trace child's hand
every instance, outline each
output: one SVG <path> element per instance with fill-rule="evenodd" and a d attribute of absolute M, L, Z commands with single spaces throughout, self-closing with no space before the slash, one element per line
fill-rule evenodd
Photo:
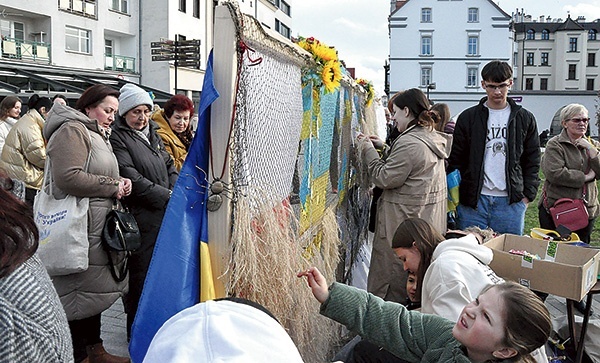
<path fill-rule="evenodd" d="M 320 303 L 324 303 L 327 299 L 329 295 L 328 287 L 326 279 L 324 277 L 316 267 L 310 267 L 308 270 L 299 272 L 297 275 L 299 278 L 306 276 L 308 284 L 311 289 L 314 296 Z"/>

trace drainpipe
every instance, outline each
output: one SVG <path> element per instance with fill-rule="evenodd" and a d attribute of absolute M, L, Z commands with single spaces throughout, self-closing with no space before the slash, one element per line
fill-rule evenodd
<path fill-rule="evenodd" d="M 139 30 L 138 32 L 139 36 L 138 47 L 138 67 L 139 67 L 138 71 L 140 75 L 139 80 L 139 85 L 143 84 L 142 79 L 142 53 L 143 45 L 142 38 L 143 40 L 142 33 L 142 18 L 143 20 L 142 12 L 143 14 L 142 7 L 142 0 L 138 0 L 138 26 Z"/>

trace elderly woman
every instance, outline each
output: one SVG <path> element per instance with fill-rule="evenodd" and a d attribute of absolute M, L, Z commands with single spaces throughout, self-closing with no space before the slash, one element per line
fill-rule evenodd
<path fill-rule="evenodd" d="M 157 131 L 163 142 L 167 151 L 173 158 L 176 169 L 180 171 L 192 141 L 193 137 L 190 120 L 194 110 L 193 102 L 187 97 L 178 93 L 172 97 L 165 103 L 164 110 L 159 110 L 152 115 L 152 119 L 160 127 Z"/>
<path fill-rule="evenodd" d="M 26 202 L 31 206 L 33 206 L 34 197 L 42 185 L 46 155 L 46 146 L 45 141 L 42 135 L 42 129 L 45 122 L 46 115 L 52 106 L 52 102 L 48 97 L 44 97 L 34 94 L 28 99 L 28 111 L 14 126 L 7 135 L 4 147 L 0 154 L 1 164 L 5 169 L 10 177 L 24 182 L 26 187 Z"/>
<path fill-rule="evenodd" d="M 149 94 L 139 87 L 133 84 L 127 84 L 120 89 L 119 106 L 119 116 L 114 125 L 110 140 L 119 164 L 119 168 L 122 175 L 131 179 L 133 187 L 131 195 L 125 199 L 125 203 L 136 219 L 140 228 L 142 243 L 141 247 L 129 257 L 129 291 L 124 299 L 125 311 L 127 315 L 127 331 L 129 336 L 140 298 L 157 237 L 170 195 L 178 175 L 172 159 L 157 132 L 158 127 L 150 118 L 153 103 Z"/>
<path fill-rule="evenodd" d="M 107 255 L 101 244 L 101 233 L 106 220 L 106 216 L 112 207 L 114 198 L 121 198 L 131 193 L 131 180 L 120 177 L 117 161 L 108 140 L 114 115 L 118 108 L 118 92 L 108 86 L 99 84 L 86 89 L 76 103 L 76 109 L 56 103 L 49 113 L 43 129 L 43 135 L 47 141 L 47 158 L 51 160 L 52 192 L 56 198 L 62 198 L 68 194 L 72 196 L 89 198 L 88 222 L 89 258 L 89 266 L 86 271 L 67 275 L 53 276 L 53 282 L 66 313 L 73 341 L 75 362 L 129 362 L 129 358 L 110 355 L 104 350 L 101 337 L 101 313 L 109 308 L 123 293 L 127 287 L 127 280 L 117 283 L 111 274 L 111 266 Z"/>
<path fill-rule="evenodd" d="M 1 154 L 5 141 L 6 137 L 8 133 L 13 126 L 17 121 L 20 116 L 22 103 L 20 99 L 16 96 L 6 96 L 0 103 L 0 152 Z"/>
<path fill-rule="evenodd" d="M 588 110 L 581 104 L 569 104 L 562 109 L 560 116 L 563 129 L 561 133 L 548 141 L 541 165 L 542 170 L 545 176 L 544 191 L 539 203 L 539 220 L 541 228 L 552 229 L 556 228 L 548 209 L 558 200 L 562 198 L 578 199 L 583 198 L 586 202 L 589 219 L 587 225 L 576 232 L 582 241 L 589 243 L 595 219 L 600 212 L 598 201 L 598 190 L 595 182 L 600 173 L 600 161 L 598 157 L 598 149 L 599 143 L 585 136 L 589 123 Z"/>

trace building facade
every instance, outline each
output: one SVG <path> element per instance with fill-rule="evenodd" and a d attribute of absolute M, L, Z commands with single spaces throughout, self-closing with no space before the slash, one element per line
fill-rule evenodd
<path fill-rule="evenodd" d="M 396 1 L 392 0 L 389 21 L 390 44 L 389 73 L 389 88 L 391 94 L 403 89 L 418 87 L 439 101 L 460 100 L 471 102 L 474 98 L 478 99 L 484 92 L 481 88 L 480 70 L 489 60 L 499 59 L 510 62 L 512 58 L 512 33 L 510 29 L 511 17 L 490 0 L 414 0 Z"/>
<path fill-rule="evenodd" d="M 534 20 L 529 16 L 516 12 L 513 16 L 515 37 L 514 52 L 515 68 L 519 70 L 515 82 L 514 90 L 541 91 L 593 91 L 597 89 L 600 81 L 599 62 L 598 56 L 600 49 L 600 21 L 586 22 L 584 16 L 573 20 L 569 15 L 566 20 L 540 17 Z"/>
<path fill-rule="evenodd" d="M 0 95 L 37 93 L 52 96 L 57 93 L 65 94 L 74 100 L 89 85 L 100 82 L 113 85 L 116 89 L 126 82 L 137 83 L 159 96 L 159 101 L 167 99 L 170 94 L 183 93 L 197 102 L 201 91 L 208 56 L 213 45 L 213 28 L 214 8 L 218 2 L 213 0 L 39 0 L 4 0 L 0 8 L 1 55 L 0 60 Z M 291 0 L 239 0 L 240 10 L 255 17 L 265 26 L 275 30 L 289 38 L 291 27 Z M 199 62 L 176 68 L 173 60 L 153 60 L 153 42 L 200 40 Z"/>

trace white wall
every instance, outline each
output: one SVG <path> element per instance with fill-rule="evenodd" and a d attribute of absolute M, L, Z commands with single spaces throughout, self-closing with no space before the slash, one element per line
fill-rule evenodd
<path fill-rule="evenodd" d="M 422 64 L 432 64 L 432 81 L 436 83 L 437 89 L 443 92 L 462 92 L 467 94 L 479 92 L 478 87 L 467 88 L 467 64 L 477 66 L 480 74 L 481 69 L 489 60 L 500 59 L 510 62 L 512 55 L 512 36 L 508 26 L 510 18 L 508 18 L 486 0 L 454 1 L 422 0 L 418 1 L 410 1 L 391 16 L 390 25 L 390 89 L 392 93 L 404 89 L 420 86 L 420 70 Z M 421 35 L 426 33 L 432 35 L 433 56 L 420 56 L 420 45 Z M 479 56 L 467 56 L 467 40 L 469 34 L 479 34 Z M 467 23 L 468 7 L 479 7 L 479 23 Z M 421 23 L 421 9 L 426 7 L 432 8 L 432 23 Z"/>

